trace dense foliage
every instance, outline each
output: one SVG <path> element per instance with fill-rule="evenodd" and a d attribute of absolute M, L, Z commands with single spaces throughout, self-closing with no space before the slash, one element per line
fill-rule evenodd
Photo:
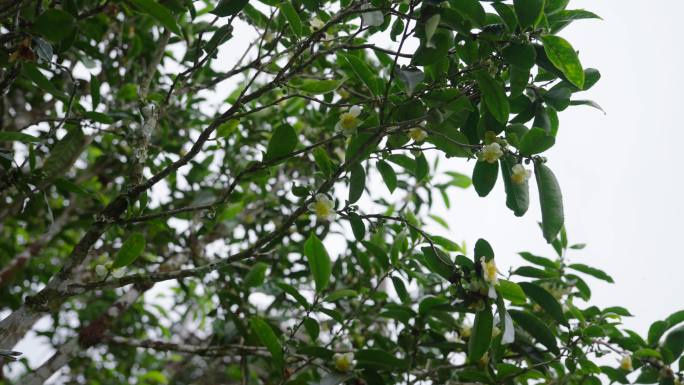
<path fill-rule="evenodd" d="M 560 186 L 544 153 L 556 143 L 560 111 L 575 105 L 599 106 L 578 96 L 599 81 L 599 71 L 583 67 L 571 44 L 556 34 L 571 22 L 598 16 L 569 6 L 569 0 L 431 1 L 222 0 L 218 2 L 181 0 L 1 0 L 0 5 L 0 318 L 0 357 L 4 357 L 4 384 L 41 384 L 49 378 L 69 384 L 521 384 L 680 383 L 684 364 L 684 310 L 652 325 L 646 338 L 622 327 L 619 320 L 631 314 L 622 307 L 599 308 L 590 304 L 589 279 L 613 280 L 604 271 L 571 261 L 582 245 L 567 243 Z M 530 204 L 541 206 L 540 228 L 555 257 L 520 253 L 527 264 L 508 271 L 497 270 L 493 247 L 483 238 L 468 247 L 454 234 L 438 236 L 426 220 L 447 224 L 437 206 L 449 207 L 452 191 L 473 186 L 476 194 L 486 197 L 499 181 L 507 196 L 502 214 L 524 216 Z M 36 366 L 11 349 L 25 336 L 55 349 Z M 442 167 L 444 157 L 461 159 L 462 166 L 473 168 L 472 178 Z M 529 202 L 530 184 L 538 189 L 539 202 Z"/>

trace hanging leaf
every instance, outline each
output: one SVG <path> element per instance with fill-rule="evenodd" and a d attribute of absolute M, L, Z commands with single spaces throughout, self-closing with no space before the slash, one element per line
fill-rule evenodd
<path fill-rule="evenodd" d="M 260 286 L 264 283 L 267 269 L 268 269 L 268 264 L 261 262 L 257 262 L 250 270 L 247 274 L 244 279 L 244 283 L 245 287 L 255 287 Z"/>
<path fill-rule="evenodd" d="M 24 143 L 38 143 L 41 139 L 37 137 L 27 134 L 19 132 L 14 132 L 0 131 L 0 141 L 16 141 Z"/>
<path fill-rule="evenodd" d="M 555 176 L 551 170 L 543 163 L 536 161 L 534 169 L 539 193 L 540 203 L 542 214 L 542 226 L 544 237 L 550 244 L 553 241 L 563 225 L 564 221 L 564 217 L 562 197 L 561 191 Z"/>
<path fill-rule="evenodd" d="M 84 149 L 86 141 L 86 137 L 80 127 L 74 127 L 51 149 L 50 154 L 44 163 L 42 171 L 46 177 L 47 182 L 63 174 L 69 170 Z"/>
<path fill-rule="evenodd" d="M 269 351 L 277 367 L 282 369 L 284 362 L 282 347 L 278 338 L 268 323 L 262 319 L 254 317 L 250 321 L 251 329 L 261 342 Z"/>
<path fill-rule="evenodd" d="M 220 17 L 232 16 L 238 13 L 248 4 L 249 0 L 220 0 L 217 6 L 210 13 Z"/>
<path fill-rule="evenodd" d="M 32 26 L 33 31 L 41 35 L 50 42 L 57 43 L 67 38 L 73 33 L 76 26 L 76 20 L 71 14 L 61 9 L 52 8 L 47 10 L 38 16 Z"/>
<path fill-rule="evenodd" d="M 544 0 L 513 0 L 514 8 L 520 25 L 522 29 L 534 27 L 541 21 L 544 9 Z"/>
<path fill-rule="evenodd" d="M 515 322 L 539 342 L 555 354 L 560 354 L 560 351 L 557 345 L 556 338 L 546 324 L 537 317 L 526 311 L 524 311 L 509 309 L 509 313 Z"/>
<path fill-rule="evenodd" d="M 514 183 L 512 179 L 512 168 L 517 164 L 517 159 L 511 155 L 504 155 L 500 160 L 504 187 L 506 194 L 506 206 L 513 211 L 514 215 L 519 217 L 524 215 L 527 211 L 529 207 L 529 184 L 527 180 L 522 183 Z"/>
<path fill-rule="evenodd" d="M 282 124 L 276 128 L 269 142 L 266 153 L 264 157 L 264 162 L 270 162 L 283 157 L 291 153 L 295 148 L 298 142 L 297 135 L 293 127 L 288 124 Z"/>
<path fill-rule="evenodd" d="M 285 17 L 291 30 L 296 36 L 300 37 L 304 36 L 304 32 L 301 19 L 300 19 L 299 15 L 293 5 L 289 1 L 285 1 L 278 6 L 281 12 Z"/>
<path fill-rule="evenodd" d="M 350 205 L 358 201 L 362 195 L 364 191 L 365 186 L 366 174 L 364 168 L 361 163 L 357 163 L 351 166 L 350 178 L 349 187 L 349 194 L 348 199 Z"/>
<path fill-rule="evenodd" d="M 475 190 L 480 197 L 484 197 L 488 195 L 496 184 L 499 170 L 499 163 L 491 163 L 484 161 L 477 161 L 473 170 L 472 182 Z"/>
<path fill-rule="evenodd" d="M 476 75 L 477 81 L 482 95 L 481 96 L 487 109 L 497 121 L 503 124 L 507 123 L 510 112 L 509 103 L 502 85 L 495 80 L 485 71 L 478 71 Z"/>
<path fill-rule="evenodd" d="M 520 285 L 526 295 L 539 305 L 542 309 L 559 323 L 567 326 L 568 324 L 561 307 L 560 303 L 545 289 L 533 283 L 527 282 L 521 282 Z"/>
<path fill-rule="evenodd" d="M 332 270 L 332 265 L 331 260 L 324 245 L 314 233 L 311 233 L 304 245 L 304 253 L 307 258 L 311 272 L 314 278 L 317 292 L 321 292 L 326 289 L 329 283 Z"/>
<path fill-rule="evenodd" d="M 519 144 L 520 154 L 524 156 L 529 156 L 541 153 L 552 147 L 555 143 L 555 137 L 547 133 L 544 129 L 538 127 L 534 127 L 526 132 L 521 139 Z"/>
<path fill-rule="evenodd" d="M 119 268 L 127 266 L 134 262 L 143 252 L 145 248 L 146 242 L 144 235 L 139 232 L 133 233 L 126 239 L 117 253 L 115 260 L 112 266 L 114 268 Z"/>
<path fill-rule="evenodd" d="M 358 241 L 362 241 L 364 239 L 366 231 L 363 221 L 359 215 L 355 213 L 349 213 L 349 219 L 353 234 Z"/>
<path fill-rule="evenodd" d="M 390 192 L 391 193 L 396 189 L 397 185 L 397 177 L 395 172 L 391 165 L 386 162 L 382 160 L 378 160 L 376 166 L 382 177 L 385 184 Z"/>
<path fill-rule="evenodd" d="M 493 321 L 493 315 L 490 307 L 486 307 L 485 309 L 476 313 L 471 336 L 468 342 L 468 360 L 471 362 L 477 362 L 489 349 L 492 337 Z"/>

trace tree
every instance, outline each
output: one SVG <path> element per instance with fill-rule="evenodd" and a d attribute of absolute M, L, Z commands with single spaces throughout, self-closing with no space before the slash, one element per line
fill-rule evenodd
<path fill-rule="evenodd" d="M 560 185 L 543 153 L 555 144 L 560 112 L 573 105 L 599 106 L 575 95 L 590 89 L 601 78 L 597 70 L 583 67 L 572 45 L 556 34 L 574 20 L 599 17 L 588 11 L 569 8 L 568 0 L 332 1 L 222 0 L 218 3 L 169 0 L 70 0 L 61 2 L 0 0 L 1 79 L 0 184 L 0 300 L 0 357 L 9 367 L 4 383 L 40 384 L 56 374 L 63 383 L 114 384 L 458 384 L 599 384 L 603 381 L 673 384 L 683 381 L 684 310 L 653 324 L 645 338 L 621 326 L 620 319 L 631 315 L 626 308 L 591 306 L 587 277 L 613 282 L 608 273 L 571 260 L 581 245 L 567 242 Z M 485 198 L 500 178 L 507 195 L 505 206 L 516 216 L 524 216 L 530 204 L 541 205 L 541 232 L 556 254 L 552 258 L 521 252 L 527 264 L 506 272 L 497 269 L 493 247 L 483 237 L 471 248 L 428 227 L 427 217 L 442 223 L 437 201 L 447 206 L 453 189 L 472 187 Z M 38 331 L 56 350 L 35 368 L 12 349 L 43 318 L 50 319 L 50 328 Z M 439 167 L 442 158 L 460 158 L 472 177 Z M 537 185 L 540 202 L 529 202 L 529 184 Z"/>

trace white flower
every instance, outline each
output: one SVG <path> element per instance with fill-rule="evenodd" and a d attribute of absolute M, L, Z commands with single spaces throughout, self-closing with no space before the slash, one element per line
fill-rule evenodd
<path fill-rule="evenodd" d="M 481 263 L 483 273 L 483 277 L 486 282 L 490 284 L 498 284 L 497 272 L 497 268 L 495 262 L 493 258 L 488 261 L 485 260 L 485 257 L 481 257 L 480 261 Z"/>
<path fill-rule="evenodd" d="M 503 154 L 501 147 L 498 143 L 495 142 L 488 145 L 485 145 L 477 154 L 479 161 L 485 161 L 489 163 L 495 163 Z"/>
<path fill-rule="evenodd" d="M 515 336 L 515 334 L 513 322 L 508 312 L 505 312 L 504 323 L 504 335 L 502 336 L 501 343 L 504 344 L 508 344 L 514 342 Z"/>
<path fill-rule="evenodd" d="M 309 210 L 313 212 L 319 220 L 326 221 L 331 221 L 335 219 L 336 213 L 334 209 L 334 204 L 326 195 L 322 194 L 317 194 L 315 201 L 308 205 Z"/>
<path fill-rule="evenodd" d="M 121 268 L 120 268 L 112 271 L 112 276 L 117 279 L 123 277 L 125 273 L 125 269 Z"/>
<path fill-rule="evenodd" d="M 341 114 L 338 122 L 336 126 L 336 130 L 342 131 L 345 136 L 352 136 L 355 132 L 356 127 L 360 124 L 360 119 L 357 119 L 361 112 L 361 108 L 358 106 L 352 106 L 349 111 Z"/>
<path fill-rule="evenodd" d="M 315 16 L 312 20 L 311 18 L 310 24 L 312 31 L 320 30 L 325 24 L 320 18 L 316 17 Z"/>
<path fill-rule="evenodd" d="M 100 264 L 95 267 L 95 271 L 96 275 L 100 278 L 104 278 L 107 274 L 108 273 L 108 269 L 104 265 Z"/>
<path fill-rule="evenodd" d="M 620 368 L 627 371 L 633 371 L 632 360 L 630 355 L 623 355 L 620 361 Z"/>
<path fill-rule="evenodd" d="M 530 177 L 531 171 L 526 169 L 522 164 L 517 164 L 512 167 L 511 181 L 516 184 L 524 184 Z"/>
<path fill-rule="evenodd" d="M 337 91 L 341 99 L 345 99 L 349 97 L 350 95 L 350 93 L 346 90 L 343 88 L 338 88 Z"/>
<path fill-rule="evenodd" d="M 427 138 L 428 134 L 427 132 L 419 127 L 415 127 L 410 130 L 408 134 L 410 138 L 414 140 L 417 143 L 424 141 Z"/>
<path fill-rule="evenodd" d="M 349 372 L 354 368 L 356 363 L 354 359 L 354 355 L 351 351 L 347 353 L 337 353 L 333 355 L 335 369 L 341 372 Z"/>

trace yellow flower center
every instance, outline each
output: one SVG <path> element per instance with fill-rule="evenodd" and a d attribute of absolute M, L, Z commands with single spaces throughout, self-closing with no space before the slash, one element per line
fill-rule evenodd
<path fill-rule="evenodd" d="M 497 270 L 496 265 L 493 259 L 491 261 L 485 262 L 483 267 L 484 269 L 484 277 L 487 282 L 492 283 L 496 282 L 497 278 Z"/>
<path fill-rule="evenodd" d="M 331 208 L 327 202 L 320 201 L 316 201 L 314 205 L 314 210 L 317 217 L 322 218 L 327 218 L 331 213 Z"/>
<path fill-rule="evenodd" d="M 356 127 L 358 123 L 358 119 L 353 115 L 349 113 L 344 113 L 341 115 L 340 122 L 341 127 L 346 130 L 352 129 Z"/>

